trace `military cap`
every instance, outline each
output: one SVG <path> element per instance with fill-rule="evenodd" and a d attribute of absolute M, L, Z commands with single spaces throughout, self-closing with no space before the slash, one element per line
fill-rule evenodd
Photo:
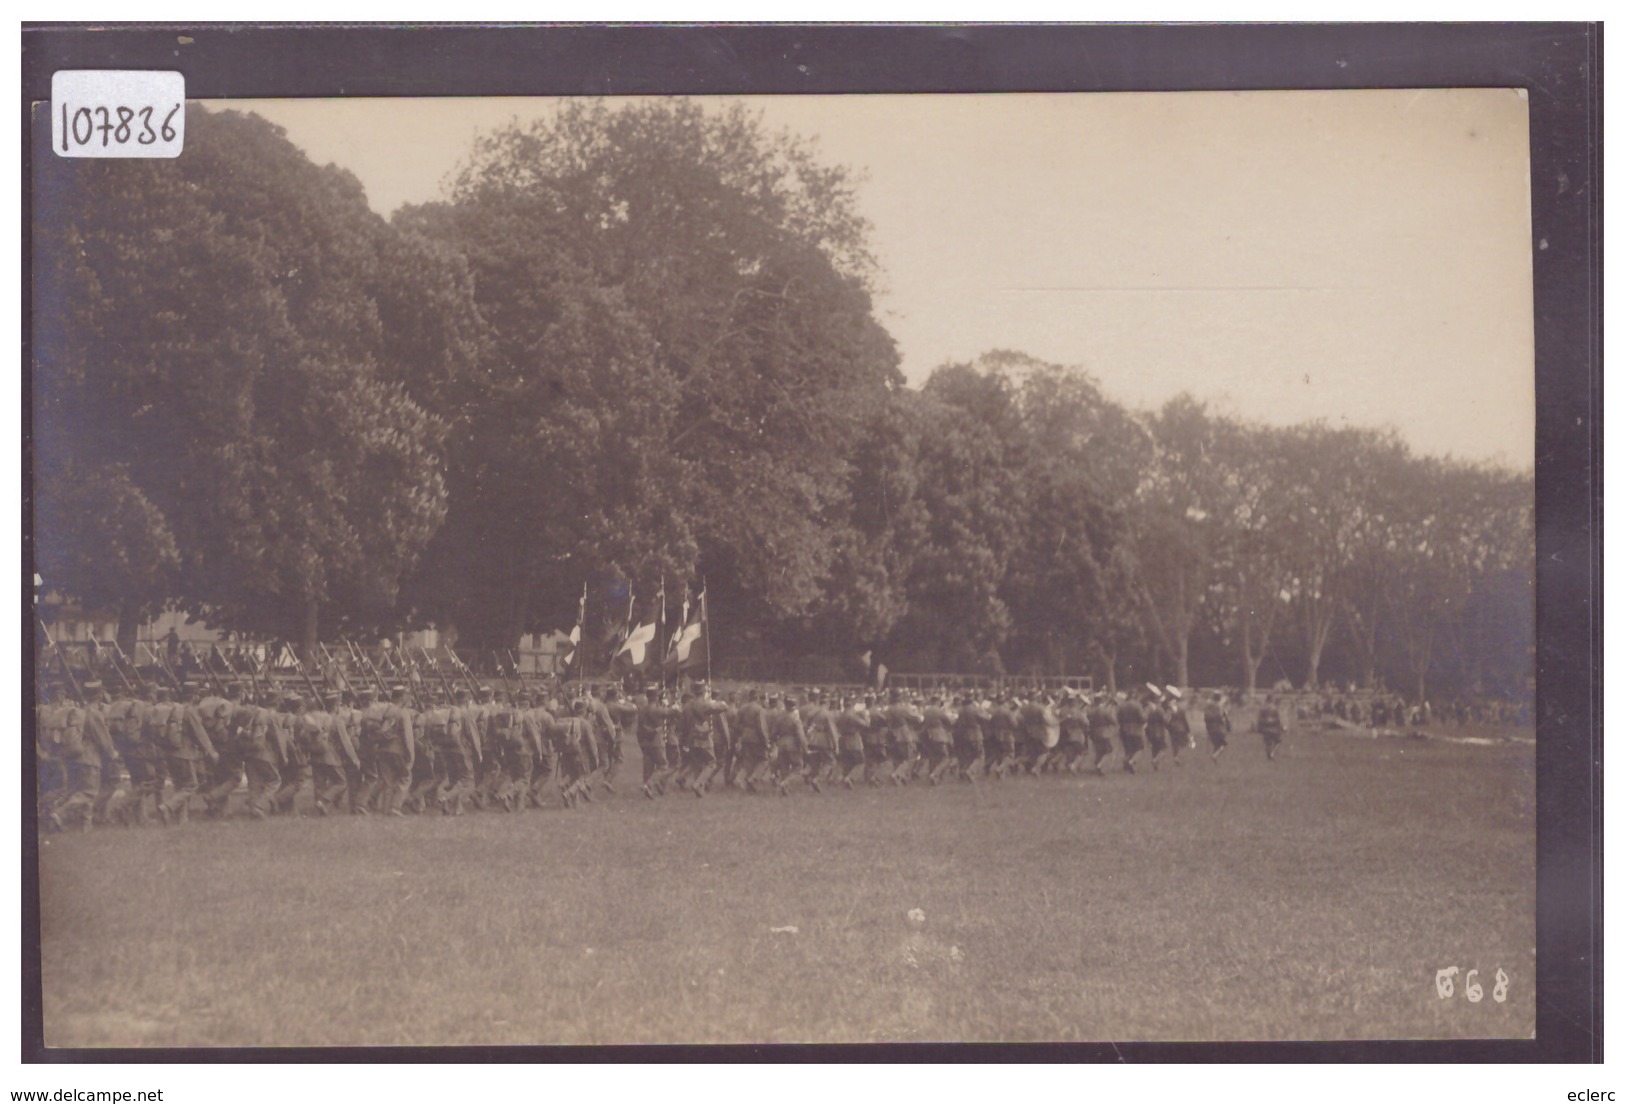
<path fill-rule="evenodd" d="M 491 686 L 487 685 L 480 685 L 478 689 L 480 694 L 491 694 L 493 691 Z"/>
<path fill-rule="evenodd" d="M 320 699 L 325 703 L 330 703 L 339 700 L 341 696 L 341 692 L 337 690 L 329 688 L 321 692 Z"/>
<path fill-rule="evenodd" d="M 357 697 L 366 698 L 376 697 L 377 690 L 373 687 L 364 685 L 356 691 Z"/>
<path fill-rule="evenodd" d="M 100 680 L 91 679 L 93 680 L 87 680 L 81 683 L 81 688 L 87 691 L 101 689 L 103 684 Z"/>
<path fill-rule="evenodd" d="M 472 691 L 466 687 L 459 687 L 456 691 L 455 696 L 459 699 L 468 698 L 472 696 Z"/>

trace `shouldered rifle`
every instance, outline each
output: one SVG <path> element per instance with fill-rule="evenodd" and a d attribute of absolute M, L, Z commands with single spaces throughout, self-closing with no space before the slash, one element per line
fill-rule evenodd
<path fill-rule="evenodd" d="M 462 661 L 452 648 L 448 646 L 446 651 L 454 669 L 459 672 L 473 694 L 477 697 L 479 692 L 479 686 L 468 666 Z"/>
<path fill-rule="evenodd" d="M 252 664 L 250 661 L 247 665 L 248 678 L 252 691 L 257 700 L 260 695 L 258 681 Z M 221 656 L 222 661 L 233 676 L 240 680 L 242 676 L 226 654 L 222 651 Z"/>
<path fill-rule="evenodd" d="M 136 693 L 135 687 L 126 673 L 122 664 L 117 657 L 123 654 L 119 652 L 115 654 L 109 654 L 108 659 L 110 664 L 118 675 L 125 688 L 133 695 Z"/>
<path fill-rule="evenodd" d="M 75 702 L 82 705 L 85 701 L 85 696 L 60 646 L 51 636 L 42 618 L 39 622 L 48 644 L 54 653 L 63 670 L 73 694 Z"/>
<path fill-rule="evenodd" d="M 427 649 L 420 645 L 419 649 L 426 663 L 438 677 L 449 700 L 454 696 L 452 685 L 442 669 L 438 660 L 431 656 Z"/>
<path fill-rule="evenodd" d="M 290 646 L 289 653 L 293 661 L 296 670 L 304 682 L 313 697 L 313 706 L 320 710 L 322 703 L 321 694 L 295 651 Z"/>
<path fill-rule="evenodd" d="M 169 667 L 167 663 L 157 649 L 147 644 L 147 652 L 167 677 L 172 687 L 178 694 L 181 690 L 181 686 L 173 671 Z"/>
<path fill-rule="evenodd" d="M 364 672 L 369 673 L 372 677 L 380 694 L 387 700 L 389 696 L 387 688 L 380 673 L 362 648 L 345 638 L 345 643 L 350 649 Z"/>
<path fill-rule="evenodd" d="M 220 697 L 226 697 L 226 690 L 224 685 L 213 670 L 211 655 L 216 649 L 212 646 L 199 657 L 200 666 L 204 672 L 211 686 Z"/>

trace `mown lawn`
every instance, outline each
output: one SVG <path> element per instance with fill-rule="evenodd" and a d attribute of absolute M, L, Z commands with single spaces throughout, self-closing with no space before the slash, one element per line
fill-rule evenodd
<path fill-rule="evenodd" d="M 1256 735 L 1241 735 L 1218 766 L 1202 757 L 1163 772 L 769 798 L 728 792 L 651 801 L 623 794 L 578 810 L 401 819 L 286 819 L 49 837 L 40 854 L 45 1041 L 51 1046 L 370 1045 L 839 1041 L 1234 1040 L 1531 1036 L 1534 1026 L 1534 748 L 1526 742 L 1493 747 L 1294 733 L 1280 761 L 1265 762 Z M 1450 965 L 1479 970 L 1483 1001 L 1438 998 L 1434 971 Z M 1504 1004 L 1491 999 L 1498 966 L 1510 979 Z"/>

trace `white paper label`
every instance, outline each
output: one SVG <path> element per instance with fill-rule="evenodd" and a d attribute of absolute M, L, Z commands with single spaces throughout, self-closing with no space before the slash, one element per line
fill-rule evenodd
<path fill-rule="evenodd" d="M 51 99 L 53 148 L 58 155 L 70 157 L 173 158 L 181 153 L 184 137 L 185 98 L 183 74 L 174 71 L 72 70 L 53 73 Z"/>

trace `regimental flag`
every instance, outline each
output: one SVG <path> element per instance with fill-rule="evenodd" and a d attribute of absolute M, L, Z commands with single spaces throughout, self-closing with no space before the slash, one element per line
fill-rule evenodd
<path fill-rule="evenodd" d="M 585 582 L 578 609 L 578 620 L 568 635 L 566 643 L 559 647 L 558 665 L 561 669 L 566 668 L 577 659 L 583 632 L 587 591 L 587 586 Z"/>
<path fill-rule="evenodd" d="M 683 628 L 671 640 L 665 662 L 668 671 L 678 672 L 705 668 L 708 664 L 708 643 L 706 597 L 703 589 L 697 600 L 694 620 L 689 620 L 689 607 L 685 594 Z"/>
<path fill-rule="evenodd" d="M 617 676 L 623 676 L 630 672 L 642 672 L 649 666 L 656 632 L 656 622 L 652 619 L 633 628 L 616 650 L 612 659 L 612 669 Z"/>
<path fill-rule="evenodd" d="M 672 639 L 666 660 L 666 666 L 669 671 L 685 671 L 707 666 L 708 644 L 705 635 L 703 621 L 697 619 L 687 623 Z"/>

